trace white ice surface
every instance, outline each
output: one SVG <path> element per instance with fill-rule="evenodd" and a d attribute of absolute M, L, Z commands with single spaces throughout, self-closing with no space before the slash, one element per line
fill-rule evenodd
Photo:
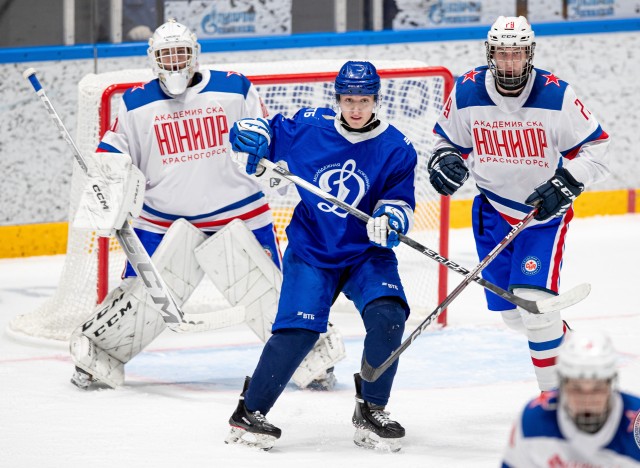
<path fill-rule="evenodd" d="M 498 467 L 511 424 L 523 404 L 538 392 L 524 337 L 506 329 L 499 316 L 486 310 L 481 286 L 472 283 L 450 308 L 448 328 L 424 332 L 403 355 L 388 409 L 408 430 L 401 452 L 393 454 L 362 450 L 353 444 L 351 418 L 354 404 L 352 374 L 358 370 L 364 330 L 357 313 L 332 313 L 332 320 L 345 336 L 348 358 L 335 368 L 339 381 L 336 391 L 328 393 L 301 391 L 290 385 L 269 415 L 269 420 L 283 429 L 283 435 L 273 450 L 267 453 L 224 445 L 228 418 L 235 408 L 244 376 L 253 372 L 262 346 L 245 325 L 202 334 L 164 334 L 127 366 L 126 384 L 118 390 L 79 391 L 68 382 L 73 368 L 66 347 L 18 342 L 0 332 L 0 467 L 19 467 L 296 467 Z M 640 214 L 574 220 L 569 231 L 563 274 L 564 290 L 585 281 L 593 284 L 591 296 L 562 314 L 574 329 L 602 328 L 610 333 L 620 353 L 620 388 L 637 393 L 640 389 L 640 309 L 637 293 L 640 283 Z M 15 316 L 32 311 L 54 291 L 64 256 L 0 260 L 0 330 Z M 450 258 L 470 268 L 477 263 L 470 230 L 452 231 Z M 450 290 L 463 278 L 451 272 Z M 406 329 L 411 332 L 417 324 L 410 321 Z"/>

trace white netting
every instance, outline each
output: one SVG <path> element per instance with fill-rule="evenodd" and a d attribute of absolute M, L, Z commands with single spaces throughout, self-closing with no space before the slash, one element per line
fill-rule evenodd
<path fill-rule="evenodd" d="M 411 139 L 419 155 L 416 185 L 416 223 L 409 236 L 435 250 L 439 249 L 440 225 L 440 200 L 429 184 L 426 166 L 431 147 L 432 129 L 442 107 L 445 96 L 445 77 L 450 75 L 446 70 L 425 68 L 423 63 L 412 61 L 380 61 L 375 63 L 382 78 L 381 117 L 389 121 Z M 66 258 L 58 288 L 53 297 L 34 312 L 16 318 L 8 325 L 11 333 L 66 341 L 72 332 L 92 310 L 96 304 L 98 283 L 105 281 L 97 272 L 102 263 L 96 255 L 97 237 L 70 228 Z M 282 113 L 290 117 L 301 107 L 331 106 L 334 101 L 333 78 L 344 61 L 302 61 L 282 63 L 225 64 L 209 68 L 240 71 L 252 79 L 271 115 Z M 78 124 L 76 142 L 82 154 L 94 151 L 101 134 L 99 112 L 108 104 L 114 107 L 119 91 L 112 95 L 108 87 L 121 83 L 141 83 L 153 78 L 150 70 L 126 70 L 84 77 L 79 84 Z M 438 304 L 438 285 L 437 264 L 402 243 L 397 249 L 401 276 L 414 316 L 423 316 Z M 290 188 L 287 198 L 269 196 L 281 242 L 286 247 L 285 227 L 297 202 L 297 192 Z M 194 313 L 203 311 L 203 305 L 218 307 L 227 306 L 222 297 L 206 286 L 199 289 L 185 306 L 186 311 Z M 118 284 L 125 258 L 114 239 L 109 244 L 108 279 L 110 289 Z M 83 182 L 82 172 L 76 166 L 73 178 L 69 219 L 73 219 Z M 112 118 L 116 109 L 110 109 Z"/>

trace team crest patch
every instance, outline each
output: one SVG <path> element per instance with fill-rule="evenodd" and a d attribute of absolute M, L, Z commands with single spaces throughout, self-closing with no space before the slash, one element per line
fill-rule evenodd
<path fill-rule="evenodd" d="M 633 423 L 633 431 L 634 439 L 636 443 L 636 444 L 640 449 L 640 410 L 636 415 L 635 419 Z"/>
<path fill-rule="evenodd" d="M 541 264 L 540 260 L 536 257 L 532 256 L 527 256 L 523 261 L 521 266 L 522 272 L 526 275 L 534 275 L 539 272 L 541 268 Z"/>

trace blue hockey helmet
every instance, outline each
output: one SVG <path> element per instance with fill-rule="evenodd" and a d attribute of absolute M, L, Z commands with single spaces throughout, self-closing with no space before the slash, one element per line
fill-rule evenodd
<path fill-rule="evenodd" d="M 335 80 L 335 91 L 337 95 L 374 95 L 377 97 L 381 87 L 380 78 L 374 65 L 369 62 L 363 61 L 347 61 L 341 68 Z"/>

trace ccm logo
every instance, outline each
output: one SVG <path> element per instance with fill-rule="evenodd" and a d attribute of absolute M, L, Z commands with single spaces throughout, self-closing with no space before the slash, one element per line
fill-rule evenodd
<path fill-rule="evenodd" d="M 101 191 L 99 186 L 97 185 L 93 185 L 92 187 L 96 195 L 96 197 L 100 204 L 104 210 L 109 210 L 109 207 L 106 201 L 106 199 L 104 195 Z"/>

